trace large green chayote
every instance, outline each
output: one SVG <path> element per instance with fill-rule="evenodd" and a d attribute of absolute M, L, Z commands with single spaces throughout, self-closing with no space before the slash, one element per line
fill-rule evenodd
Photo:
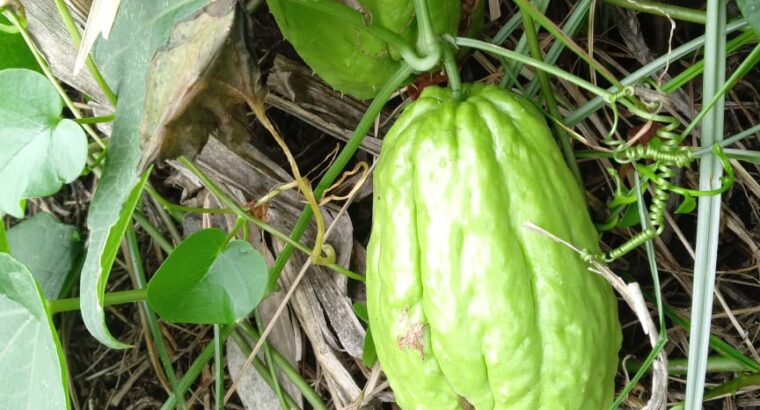
<path fill-rule="evenodd" d="M 398 401 L 404 409 L 422 409 L 589 410 L 607 409 L 612 402 L 621 336 L 615 295 L 602 277 L 588 270 L 588 266 L 575 252 L 524 225 L 533 223 L 581 248 L 598 251 L 598 238 L 583 197 L 539 112 L 525 99 L 497 87 L 467 84 L 464 99 L 454 99 L 449 90 L 436 87 L 426 88 L 417 101 L 409 105 L 388 133 L 384 141 L 374 177 L 374 219 L 368 250 L 367 273 L 367 303 L 371 328 L 379 360 Z"/>
<path fill-rule="evenodd" d="M 285 0 L 267 0 L 269 8 L 285 38 L 290 42 L 303 60 L 321 77 L 336 90 L 363 99 L 372 98 L 400 66 L 400 56 L 388 44 L 334 17 L 303 5 Z M 399 34 L 413 45 L 417 34 L 417 24 L 412 0 L 345 0 L 340 2 L 361 13 L 366 21 L 371 21 Z M 460 19 L 461 0 L 428 0 L 428 7 L 434 31 L 438 34 L 456 34 Z M 479 12 L 472 15 L 482 19 L 482 3 Z"/>

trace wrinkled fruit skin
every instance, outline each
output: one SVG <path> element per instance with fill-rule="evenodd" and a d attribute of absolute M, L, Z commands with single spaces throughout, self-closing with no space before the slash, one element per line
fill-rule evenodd
<path fill-rule="evenodd" d="M 286 0 L 267 0 L 268 5 L 283 35 L 293 46 L 299 55 L 312 70 L 338 91 L 363 99 L 372 98 L 400 67 L 400 58 L 388 44 L 332 16 Z M 342 3 L 361 7 L 361 11 L 366 21 L 371 21 L 399 34 L 412 44 L 416 38 L 417 24 L 412 0 L 347 0 Z M 460 19 L 460 0 L 428 0 L 428 7 L 434 30 L 437 34 L 456 34 Z"/>
<path fill-rule="evenodd" d="M 466 99 L 454 101 L 449 90 L 434 87 L 426 88 L 419 99 L 407 107 L 385 138 L 374 178 L 374 222 L 368 249 L 367 274 L 367 301 L 370 323 L 379 360 L 401 408 L 439 410 L 460 408 L 526 410 L 555 409 L 606 410 L 612 401 L 621 335 L 615 296 L 603 278 L 591 272 L 575 252 L 540 234 L 523 227 L 529 221 L 583 249 L 598 250 L 598 236 L 587 212 L 583 195 L 570 173 L 540 113 L 525 100 L 499 88 L 474 84 L 466 86 Z"/>

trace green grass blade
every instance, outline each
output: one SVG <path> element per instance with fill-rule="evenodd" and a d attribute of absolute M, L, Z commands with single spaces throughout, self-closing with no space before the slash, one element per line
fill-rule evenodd
<path fill-rule="evenodd" d="M 685 403 L 685 409 L 700 409 L 703 398 L 707 359 L 716 265 L 720 215 L 721 195 L 699 197 L 696 241 L 693 291 L 688 369 Z M 710 101 L 719 90 L 725 81 L 725 64 L 726 42 L 724 34 L 726 23 L 726 3 L 719 0 L 709 0 L 707 4 L 707 20 L 705 38 L 705 68 L 702 101 Z M 723 135 L 724 99 L 720 97 L 713 110 L 704 117 L 701 128 L 701 147 L 706 147 L 720 141 Z M 700 159 L 699 190 L 707 190 L 717 188 L 722 170 L 719 160 L 712 154 L 707 154 Z"/>
<path fill-rule="evenodd" d="M 705 43 L 705 36 L 700 36 L 672 50 L 670 54 L 665 54 L 655 59 L 651 62 L 635 71 L 620 82 L 625 86 L 632 85 L 664 68 L 668 61 L 674 61 L 682 58 L 701 48 Z M 601 108 L 605 103 L 604 98 L 596 97 L 584 105 L 568 115 L 565 120 L 565 124 L 569 126 L 573 126 L 578 124 L 594 112 Z M 745 20 L 737 20 L 725 26 L 725 30 L 720 33 L 729 34 L 747 27 Z M 608 91 L 613 93 L 619 90 L 611 87 Z"/>
<path fill-rule="evenodd" d="M 512 88 L 515 84 L 523 65 L 522 63 L 512 60 L 501 60 L 504 67 L 505 74 L 500 82 L 500 86 L 504 88 Z M 531 23 L 529 23 L 533 30 L 530 34 L 526 31 L 522 34 L 514 50 L 519 53 L 524 54 L 528 51 L 530 38 L 525 35 L 536 37 L 538 27 Z M 536 0 L 533 2 L 537 12 L 544 13 L 549 5 L 549 1 L 545 0 Z M 520 9 L 520 15 L 523 16 L 525 11 L 521 6 Z M 523 25 L 525 28 L 525 17 L 523 17 Z M 498 45 L 502 43 L 494 43 Z M 530 12 L 528 16 L 530 19 Z"/>
<path fill-rule="evenodd" d="M 586 16 L 593 0 L 580 0 L 574 7 L 570 15 L 563 26 L 562 31 L 566 33 L 571 37 L 575 36 L 580 27 L 582 22 L 586 20 Z M 545 57 L 544 61 L 549 64 L 555 64 L 565 47 L 564 43 L 560 41 L 555 41 L 550 48 Z M 534 96 L 539 89 L 539 83 L 537 78 L 534 78 L 526 89 L 525 95 L 529 97 Z"/>
<path fill-rule="evenodd" d="M 182 396 L 173 366 L 171 358 L 166 347 L 166 342 L 161 331 L 157 318 L 147 301 L 142 301 L 141 305 L 144 316 L 149 329 L 161 363 L 172 391 L 178 398 L 178 407 L 181 409 L 186 409 L 186 405 Z M 127 229 L 126 236 L 127 251 L 130 263 L 133 270 L 135 284 L 137 289 L 145 290 L 147 283 L 144 268 L 134 227 L 130 225 Z"/>
<path fill-rule="evenodd" d="M 760 151 L 752 151 L 736 149 L 727 149 L 723 152 L 730 158 L 739 160 L 756 164 L 760 164 Z"/>
<path fill-rule="evenodd" d="M 700 24 L 705 24 L 706 18 L 705 12 L 701 10 L 669 4 L 668 3 L 643 0 L 632 1 L 628 0 L 604 0 L 605 2 L 616 6 L 633 10 L 671 18 L 678 20 Z"/>

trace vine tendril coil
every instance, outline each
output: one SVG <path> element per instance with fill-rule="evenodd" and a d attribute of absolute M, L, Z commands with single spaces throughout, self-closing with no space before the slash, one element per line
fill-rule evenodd
<path fill-rule="evenodd" d="M 616 248 L 606 253 L 593 253 L 586 250 L 580 255 L 585 262 L 600 260 L 609 263 L 625 255 L 646 242 L 659 236 L 664 230 L 668 202 L 672 193 L 684 196 L 687 200 L 697 196 L 715 195 L 728 189 L 734 181 L 734 172 L 727 158 L 718 145 L 713 150 L 720 160 L 726 173 L 720 180 L 721 186 L 717 189 L 706 191 L 699 191 L 677 186 L 672 181 L 675 176 L 674 167 L 684 168 L 689 167 L 695 158 L 687 147 L 680 146 L 683 139 L 676 131 L 682 124 L 673 116 L 661 114 L 662 104 L 658 105 L 654 112 L 643 111 L 628 100 L 634 95 L 634 89 L 629 86 L 619 92 L 611 95 L 604 100 L 612 106 L 614 115 L 613 126 L 605 141 L 609 145 L 617 148 L 613 154 L 613 159 L 620 164 L 633 163 L 651 188 L 651 203 L 649 207 L 648 226 Z M 619 101 L 639 118 L 653 123 L 659 127 L 655 132 L 655 139 L 644 145 L 629 146 L 612 138 L 617 126 L 619 114 L 615 104 Z M 638 161 L 653 161 L 652 165 L 638 165 Z M 615 192 L 621 192 L 619 178 L 614 178 L 618 186 Z"/>

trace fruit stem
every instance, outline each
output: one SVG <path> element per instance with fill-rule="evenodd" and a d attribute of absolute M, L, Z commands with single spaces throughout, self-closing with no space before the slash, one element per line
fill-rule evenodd
<path fill-rule="evenodd" d="M 458 67 L 456 61 L 452 48 L 449 46 L 445 46 L 443 51 L 444 59 L 444 66 L 448 79 L 449 86 L 452 91 L 452 97 L 458 101 L 462 100 L 464 96 L 461 79 L 458 71 Z"/>
<path fill-rule="evenodd" d="M 418 32 L 417 45 L 418 51 L 422 54 L 421 58 L 415 55 L 402 55 L 405 61 L 417 71 L 428 71 L 438 65 L 441 59 L 441 47 L 439 39 L 435 35 L 428 11 L 426 0 L 414 0 L 414 4 L 418 25 Z"/>

